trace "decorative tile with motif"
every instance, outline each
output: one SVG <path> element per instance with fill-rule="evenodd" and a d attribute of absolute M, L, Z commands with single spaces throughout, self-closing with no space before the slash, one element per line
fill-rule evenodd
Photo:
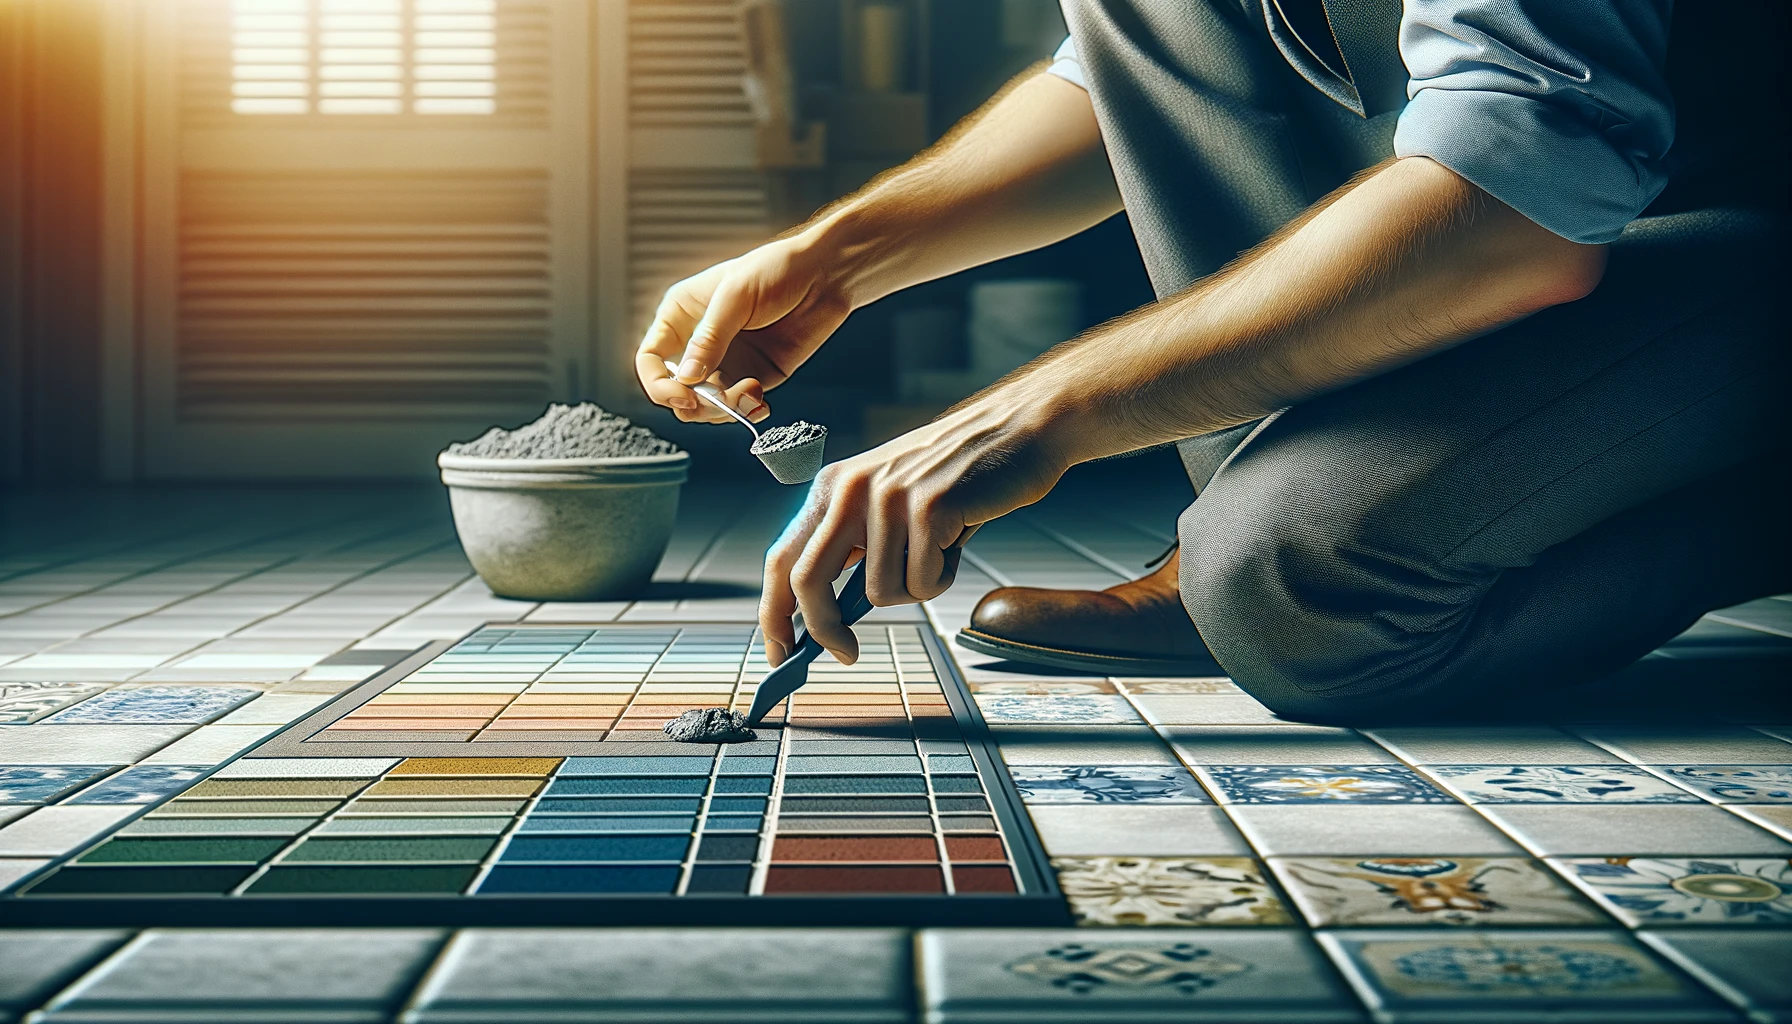
<path fill-rule="evenodd" d="M 1458 802 L 1407 767 L 1399 765 L 1375 764 L 1330 766 L 1310 765 L 1235 765 L 1198 767 L 1222 803 L 1427 803 L 1450 804 Z"/>
<path fill-rule="evenodd" d="M 1526 858 L 1431 857 L 1375 858 L 1291 857 L 1270 859 L 1270 865 L 1290 897 L 1314 927 L 1376 925 L 1603 925 L 1608 921 L 1552 872 Z"/>
<path fill-rule="evenodd" d="M 1472 803 L 1700 803 L 1700 798 L 1634 765 L 1591 764 L 1587 765 L 1434 765 L 1426 769 L 1447 787 Z"/>
<path fill-rule="evenodd" d="M 0 804 L 44 804 L 52 801 L 113 769 L 110 765 L 81 764 L 77 765 L 34 765 L 0 766 Z"/>
<path fill-rule="evenodd" d="M 1769 858 L 1567 858 L 1552 861 L 1596 900 L 1632 927 L 1671 925 L 1792 925 L 1792 860 Z"/>
<path fill-rule="evenodd" d="M 35 722 L 104 690 L 110 684 L 82 682 L 17 682 L 0 684 L 0 725 L 17 725 Z"/>
<path fill-rule="evenodd" d="M 1182 767 L 1147 765 L 1091 765 L 1049 766 L 1019 765 L 1008 768 L 1024 802 L 1031 804 L 1144 803 L 1212 803 L 1193 776 Z"/>
<path fill-rule="evenodd" d="M 1166 987 L 1188 995 L 1211 988 L 1232 976 L 1251 969 L 1248 965 L 1187 942 L 1165 942 L 1146 945 L 1103 946 L 1077 942 L 1063 944 L 1005 965 L 1009 972 L 1082 994 L 1107 986 L 1130 988 Z"/>
<path fill-rule="evenodd" d="M 991 695 L 1054 696 L 1072 695 L 1076 696 L 1109 695 L 1117 693 L 1113 683 L 1105 680 L 1049 679 L 1034 678 L 1013 680 L 983 680 L 966 683 L 971 693 Z"/>
<path fill-rule="evenodd" d="M 260 695 L 260 690 L 247 687 L 170 685 L 115 688 L 61 712 L 46 720 L 49 725 L 95 724 L 203 724 Z"/>
<path fill-rule="evenodd" d="M 1125 697 L 1118 695 L 1084 695 L 1038 696 L 977 693 L 974 697 L 985 720 L 991 723 L 1009 724 L 1020 723 L 1080 724 L 1134 724 L 1142 721 Z"/>
<path fill-rule="evenodd" d="M 210 766 L 156 765 L 134 765 L 76 794 L 66 801 L 71 804 L 147 804 L 156 802 L 186 789 L 210 770 Z"/>
<path fill-rule="evenodd" d="M 1054 858 L 1051 863 L 1079 925 L 1277 925 L 1294 923 L 1253 859 L 1234 857 L 1196 858 L 1091 857 L 1087 858 Z"/>
<path fill-rule="evenodd" d="M 1713 802 L 1751 804 L 1792 803 L 1792 765 L 1674 765 L 1658 767 L 1679 783 L 1704 795 Z"/>
<path fill-rule="evenodd" d="M 1315 936 L 1332 955 L 1377 1020 L 1394 1024 L 1451 1020 L 1522 1021 L 1649 1021 L 1679 1024 L 1733 1020 L 1726 1006 L 1663 964 L 1623 932 L 1573 929 L 1505 931 L 1493 929 L 1446 933 L 1368 929 L 1322 931 Z"/>

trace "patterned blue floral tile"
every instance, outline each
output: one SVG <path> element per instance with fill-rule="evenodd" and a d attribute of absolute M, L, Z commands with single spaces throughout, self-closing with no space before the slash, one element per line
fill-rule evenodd
<path fill-rule="evenodd" d="M 1550 862 L 1619 918 L 1633 927 L 1672 925 L 1792 925 L 1792 860 L 1763 858 L 1566 858 Z"/>
<path fill-rule="evenodd" d="M 244 687 L 204 686 L 175 686 L 171 685 L 113 689 L 74 706 L 47 719 L 45 724 L 203 724 L 258 696 L 261 690 Z"/>
<path fill-rule="evenodd" d="M 57 681 L 53 682 L 13 682 L 0 684 L 0 725 L 19 725 L 32 723 L 104 690 L 111 684 L 86 682 Z"/>
<path fill-rule="evenodd" d="M 1314 933 L 1381 1024 L 1434 1024 L 1441 1021 L 1648 1021 L 1681 1024 L 1735 1020 L 1726 1006 L 1620 931 L 1569 929 L 1530 929 L 1429 932 L 1413 929 L 1339 929 Z"/>
<path fill-rule="evenodd" d="M 1658 767 L 1677 782 L 1703 794 L 1713 802 L 1757 804 L 1792 803 L 1792 765 L 1676 765 Z"/>
<path fill-rule="evenodd" d="M 1265 804 L 1315 803 L 1404 804 L 1452 804 L 1458 802 L 1405 766 L 1373 764 L 1336 766 L 1276 765 L 1201 766 L 1197 770 L 1203 773 L 1222 803 Z"/>
<path fill-rule="evenodd" d="M 210 770 L 210 766 L 138 765 L 127 769 L 80 792 L 65 802 L 72 804 L 144 804 L 153 803 L 182 791 L 191 786 Z"/>
<path fill-rule="evenodd" d="M 975 698 L 984 717 L 990 723 L 1012 724 L 1029 723 L 1070 724 L 1134 724 L 1142 721 L 1125 697 L 1117 695 L 1079 695 L 1041 696 L 977 693 Z"/>
<path fill-rule="evenodd" d="M 1640 768 L 1629 765 L 1590 764 L 1586 765 L 1429 765 L 1426 770 L 1469 803 L 1700 803 L 1698 797 Z"/>
<path fill-rule="evenodd" d="M 1149 765 L 1095 766 L 1046 766 L 1020 765 L 1009 769 L 1024 802 L 1031 804 L 1204 803 L 1211 802 L 1192 775 L 1181 767 Z"/>
<path fill-rule="evenodd" d="M 111 770 L 113 766 L 83 764 L 79 765 L 44 765 L 0 766 L 0 804 L 39 804 L 48 803 Z"/>

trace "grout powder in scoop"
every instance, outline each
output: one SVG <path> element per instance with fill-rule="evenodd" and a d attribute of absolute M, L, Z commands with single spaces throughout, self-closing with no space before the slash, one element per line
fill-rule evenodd
<path fill-rule="evenodd" d="M 788 450 L 816 440 L 826 435 L 827 427 L 799 420 L 789 425 L 771 428 L 763 432 L 750 448 L 751 453 L 757 455 Z"/>
<path fill-rule="evenodd" d="M 729 743 L 756 740 L 757 734 L 747 724 L 745 715 L 723 708 L 702 708 L 687 711 L 665 725 L 662 731 L 671 739 L 682 742 L 703 743 Z"/>

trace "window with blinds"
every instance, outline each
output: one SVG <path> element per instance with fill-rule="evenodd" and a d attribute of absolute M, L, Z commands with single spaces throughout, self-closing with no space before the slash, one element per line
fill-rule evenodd
<path fill-rule="evenodd" d="M 230 13 L 231 109 L 235 114 L 360 114 L 491 115 L 497 108 L 497 0 L 232 0 Z"/>

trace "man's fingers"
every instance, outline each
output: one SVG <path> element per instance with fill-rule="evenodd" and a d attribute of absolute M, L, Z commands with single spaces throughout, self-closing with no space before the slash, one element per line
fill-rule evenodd
<path fill-rule="evenodd" d="M 852 528 L 863 521 L 849 507 L 855 503 L 836 495 L 829 513 L 809 541 L 790 573 L 790 584 L 803 615 L 806 631 L 843 664 L 856 662 L 858 651 L 856 636 L 841 620 L 841 613 L 832 584 L 847 563 L 855 547 L 861 547 L 852 534 L 860 532 Z"/>
<path fill-rule="evenodd" d="M 794 647 L 794 627 L 791 620 L 797 609 L 797 600 L 791 586 L 791 573 L 828 505 L 825 482 L 819 480 L 804 504 L 766 553 L 759 616 L 761 631 L 766 641 L 768 663 L 776 667 Z"/>
<path fill-rule="evenodd" d="M 906 504 L 901 492 L 887 491 L 880 494 L 874 493 L 867 509 L 866 532 L 866 593 L 872 604 L 881 607 L 911 603 L 913 599 L 907 587 L 907 575 L 905 555 L 910 533 Z"/>
<path fill-rule="evenodd" d="M 666 368 L 664 358 L 644 347 L 637 355 L 636 362 L 637 375 L 649 399 L 655 403 L 680 413 L 681 420 L 697 418 L 702 402 L 690 388 L 678 382 Z M 695 414 L 688 417 L 682 413 Z"/>
<path fill-rule="evenodd" d="M 747 324 L 754 313 L 757 298 L 754 290 L 735 280 L 725 278 L 712 296 L 700 320 L 690 332 L 676 376 L 682 383 L 695 383 L 708 377 L 721 363 L 733 339 Z"/>
<path fill-rule="evenodd" d="M 758 380 L 753 378 L 745 378 L 724 390 L 724 395 L 733 407 L 754 422 L 760 422 L 769 416 L 769 407 L 765 401 L 763 388 Z"/>
<path fill-rule="evenodd" d="M 908 539 L 909 551 L 906 582 L 909 593 L 918 601 L 930 600 L 943 594 L 954 583 L 964 545 L 977 528 L 951 525 L 950 521 L 937 513 L 930 515 L 920 510 L 911 510 Z"/>

